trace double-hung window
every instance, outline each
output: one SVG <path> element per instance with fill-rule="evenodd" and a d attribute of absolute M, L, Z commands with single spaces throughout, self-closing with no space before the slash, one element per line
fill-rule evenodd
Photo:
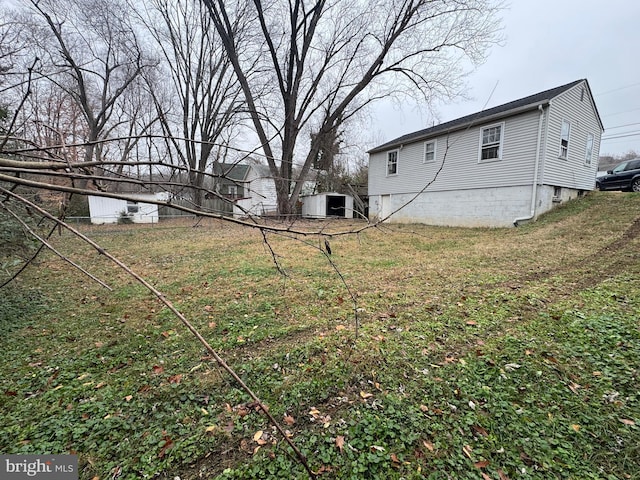
<path fill-rule="evenodd" d="M 496 125 L 492 125 L 481 129 L 480 138 L 480 161 L 502 160 L 502 148 L 504 123 Z"/>
<path fill-rule="evenodd" d="M 591 165 L 592 157 L 593 150 L 594 138 L 593 134 L 589 133 L 587 135 L 586 149 L 585 152 L 585 164 L 587 165 Z"/>
<path fill-rule="evenodd" d="M 424 158 L 423 162 L 426 163 L 434 162 L 436 157 L 436 141 L 434 140 L 435 141 L 425 142 L 424 147 Z"/>
<path fill-rule="evenodd" d="M 387 163 L 387 175 L 395 175 L 397 174 L 398 152 L 399 151 L 396 150 L 388 152 Z"/>
<path fill-rule="evenodd" d="M 568 157 L 569 142 L 571 126 L 569 121 L 563 119 L 561 129 L 560 146 L 559 157 L 563 159 L 567 159 Z"/>

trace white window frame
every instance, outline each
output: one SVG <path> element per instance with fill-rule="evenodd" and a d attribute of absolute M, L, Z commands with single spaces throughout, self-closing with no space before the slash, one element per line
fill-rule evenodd
<path fill-rule="evenodd" d="M 585 164 L 590 166 L 592 162 L 593 153 L 594 139 L 594 135 L 591 133 L 587 133 L 587 138 L 585 152 Z"/>
<path fill-rule="evenodd" d="M 433 140 L 424 142 L 423 155 L 423 163 L 433 163 L 436 161 L 437 149 L 437 140 L 435 139 Z M 427 151 L 427 146 L 429 145 L 433 145 L 433 150 L 430 152 Z M 434 158 L 428 159 L 427 156 L 428 153 L 432 154 Z"/>
<path fill-rule="evenodd" d="M 386 171 L 386 175 L 389 176 L 393 176 L 397 175 L 398 171 L 398 166 L 399 150 L 397 149 L 387 152 Z M 395 160 L 392 162 L 395 163 L 395 167 L 394 172 L 390 172 L 390 166 L 392 163 L 391 159 L 392 155 L 395 155 Z"/>
<path fill-rule="evenodd" d="M 480 128 L 479 135 L 479 142 L 478 163 L 484 163 L 498 161 L 502 161 L 503 151 L 504 136 L 505 126 L 505 122 L 498 123 L 484 126 Z M 490 142 L 485 145 L 484 140 L 484 134 L 485 130 L 494 129 L 498 127 L 500 128 L 500 138 L 498 142 Z M 498 156 L 490 158 L 483 159 L 483 150 L 487 148 L 494 148 L 497 146 L 498 150 L 497 152 Z"/>
<path fill-rule="evenodd" d="M 238 190 L 239 190 L 237 185 L 228 185 L 227 188 L 228 196 L 231 198 L 237 198 L 238 196 Z"/>
<path fill-rule="evenodd" d="M 563 118 L 561 126 L 560 139 L 560 143 L 558 157 L 565 160 L 569 158 L 569 150 L 571 130 L 571 122 Z M 565 136 L 565 125 L 567 126 L 566 131 L 566 139 Z M 564 141 L 567 144 L 563 144 Z"/>

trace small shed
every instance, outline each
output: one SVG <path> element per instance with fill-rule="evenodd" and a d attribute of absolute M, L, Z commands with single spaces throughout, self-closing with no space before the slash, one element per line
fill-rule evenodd
<path fill-rule="evenodd" d="M 306 218 L 326 218 L 330 217 L 349 218 L 353 218 L 353 209 L 354 201 L 352 196 L 344 194 L 327 192 L 318 194 L 305 196 L 301 197 L 302 207 L 302 216 Z"/>
<path fill-rule="evenodd" d="M 127 219 L 134 223 L 158 223 L 159 219 L 158 209 L 158 205 L 146 202 L 153 201 L 166 201 L 168 195 L 164 192 L 159 193 L 127 194 L 133 200 L 127 200 L 107 197 L 93 196 L 88 196 L 90 216 L 92 224 L 98 224 L 117 223 L 122 220 Z"/>

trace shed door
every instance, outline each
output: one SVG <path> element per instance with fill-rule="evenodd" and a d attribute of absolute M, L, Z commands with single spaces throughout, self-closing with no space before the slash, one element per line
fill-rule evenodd
<path fill-rule="evenodd" d="M 345 210 L 345 206 L 346 196 L 327 196 L 326 213 L 327 216 L 340 217 L 345 217 L 346 214 Z"/>

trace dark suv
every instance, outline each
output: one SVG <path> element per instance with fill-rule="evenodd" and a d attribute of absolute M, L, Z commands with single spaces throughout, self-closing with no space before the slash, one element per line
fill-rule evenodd
<path fill-rule="evenodd" d="M 607 170 L 607 175 L 596 178 L 596 188 L 599 190 L 627 190 L 635 192 L 640 192 L 640 158 L 623 162 L 619 164 L 611 170 Z"/>

